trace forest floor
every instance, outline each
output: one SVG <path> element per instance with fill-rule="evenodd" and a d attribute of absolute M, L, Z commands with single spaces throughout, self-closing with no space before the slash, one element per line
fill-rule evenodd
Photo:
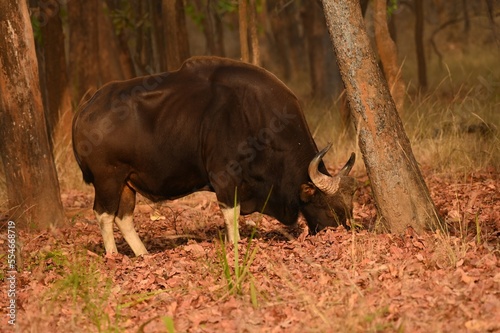
<path fill-rule="evenodd" d="M 242 239 L 237 248 L 222 243 L 223 220 L 213 195 L 205 192 L 155 206 L 140 199 L 135 212 L 136 226 L 150 254 L 135 258 L 119 232 L 114 230 L 120 255 L 105 256 L 101 236 L 93 215 L 91 190 L 63 192 L 63 202 L 72 226 L 56 230 L 41 232 L 16 232 L 20 243 L 15 288 L 17 299 L 16 332 L 375 332 L 500 332 L 500 178 L 497 171 L 489 169 L 458 177 L 447 174 L 439 174 L 424 168 L 423 172 L 437 208 L 449 227 L 449 233 L 439 232 L 417 235 L 409 228 L 403 236 L 372 232 L 377 222 L 375 208 L 366 177 L 357 177 L 361 185 L 355 200 L 354 216 L 356 223 L 364 227 L 354 232 L 342 228 L 330 229 L 310 237 L 303 221 L 293 228 L 286 228 L 271 218 L 256 213 L 240 220 Z M 9 331 L 5 304 L 9 304 L 6 279 L 7 275 L 3 275 L 0 302 L 2 309 L 0 331 Z M 6 218 L 2 218 L 1 248 L 6 248 Z M 1 258 L 2 275 L 7 273 L 6 258 Z M 245 223 L 251 220 L 257 224 L 256 230 Z"/>

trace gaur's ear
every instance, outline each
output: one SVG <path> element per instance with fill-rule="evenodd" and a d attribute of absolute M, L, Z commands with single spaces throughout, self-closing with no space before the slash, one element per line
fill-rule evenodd
<path fill-rule="evenodd" d="M 316 190 L 316 187 L 313 185 L 309 183 L 307 184 L 301 184 L 301 186 L 300 197 L 301 201 L 306 202 L 306 203 L 310 201 L 311 197 L 315 194 Z"/>

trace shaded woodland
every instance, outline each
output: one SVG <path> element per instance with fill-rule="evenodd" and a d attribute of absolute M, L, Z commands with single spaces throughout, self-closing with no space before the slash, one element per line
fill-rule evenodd
<path fill-rule="evenodd" d="M 240 7 L 237 1 L 125 1 L 115 0 L 79 2 L 70 0 L 66 5 L 55 0 L 29 1 L 40 71 L 40 78 L 49 133 L 52 133 L 60 113 L 77 105 L 86 92 L 95 90 L 107 82 L 175 69 L 189 56 L 198 55 L 226 56 L 258 64 L 268 69 L 286 82 L 306 81 L 305 96 L 323 99 L 336 99 L 343 90 L 321 5 L 313 1 L 248 1 L 248 5 Z M 374 6 L 368 6 L 369 1 L 361 1 L 367 17 L 368 31 L 372 37 L 388 80 L 394 82 L 401 64 L 400 60 L 414 55 L 402 54 L 398 59 L 397 46 L 388 47 L 382 43 L 398 42 L 396 21 L 415 21 L 414 26 L 404 25 L 404 29 L 414 29 L 417 78 L 412 78 L 414 89 L 426 89 L 429 83 L 425 61 L 430 57 L 442 57 L 443 41 L 447 39 L 455 43 L 466 43 L 471 27 L 481 27 L 485 44 L 499 39 L 496 25 L 476 24 L 478 17 L 495 17 L 495 1 L 456 1 L 456 5 L 437 0 L 428 2 L 418 1 L 389 1 L 389 6 L 377 6 L 384 1 L 373 1 Z M 381 30 L 376 22 L 386 19 L 388 23 L 387 32 Z M 404 92 L 404 81 L 392 86 Z M 401 105 L 404 93 L 399 92 L 397 105 Z M 66 89 L 69 89 L 71 104 L 68 104 Z"/>
<path fill-rule="evenodd" d="M 360 17 L 351 27 L 366 28 L 366 35 L 341 26 L 354 16 L 332 18 L 340 1 L 290 0 L 32 0 L 26 1 L 0 0 L 0 236 L 0 248 L 12 244 L 12 252 L 0 253 L 0 281 L 7 286 L 9 274 L 15 274 L 15 296 L 0 292 L 1 307 L 16 300 L 16 330 L 38 332 L 361 332 L 500 332 L 500 143 L 500 0 L 359 0 Z M 310 235 L 303 217 L 290 229 L 268 216 L 257 213 L 240 218 L 242 240 L 236 246 L 223 242 L 223 218 L 213 193 L 205 192 L 157 204 L 138 196 L 134 223 L 150 254 L 136 257 L 116 229 L 118 254 L 106 255 L 100 230 L 92 210 L 93 188 L 84 184 L 71 147 L 71 121 L 79 105 L 107 82 L 178 69 L 184 60 L 197 54 L 235 58 L 266 68 L 288 85 L 299 97 L 313 137 L 319 147 L 333 141 L 332 153 L 324 161 L 333 174 L 352 151 L 365 158 L 369 147 L 358 139 L 377 128 L 364 119 L 377 119 L 384 129 L 378 158 L 401 148 L 417 175 L 442 225 L 431 231 L 401 223 L 399 229 L 382 223 L 379 190 L 394 189 L 370 174 L 371 161 L 358 159 L 352 173 L 359 183 L 349 231 L 341 227 Z M 345 35 L 369 41 L 358 48 L 368 55 L 373 70 L 365 87 L 365 100 L 355 101 L 360 78 L 350 74 L 349 52 L 342 40 Z M 405 168 L 386 159 L 383 171 L 389 175 Z M 351 10 L 358 10 L 358 0 L 344 0 Z M 394 207 L 409 212 L 401 202 L 395 193 Z M 16 234 L 13 243 L 6 229 L 14 225 Z M 332 41 L 344 56 L 337 61 Z M 6 260 L 15 252 L 15 266 Z M 362 109 L 366 100 L 376 106 Z"/>
<path fill-rule="evenodd" d="M 320 2 L 272 0 L 230 1 L 150 1 L 92 0 L 87 2 L 46 0 L 28 2 L 39 73 L 40 89 L 47 133 L 51 149 L 68 143 L 71 119 L 79 103 L 107 82 L 177 69 L 187 57 L 195 55 L 209 55 L 231 57 L 267 68 L 292 87 L 303 101 L 326 102 L 340 115 L 343 131 L 351 127 L 349 107 Z M 360 3 L 371 45 L 376 50 L 378 63 L 383 72 L 398 112 L 404 114 L 407 96 L 418 96 L 440 82 L 428 78 L 427 61 L 436 59 L 445 67 L 444 54 L 458 47 L 464 53 L 471 44 L 470 33 L 482 37 L 473 43 L 476 48 L 486 45 L 498 46 L 498 29 L 495 23 L 497 2 L 492 0 L 471 3 L 457 1 L 454 7 L 443 1 L 364 1 Z M 397 38 L 404 33 L 414 38 L 401 43 Z M 408 59 L 412 59 L 406 71 L 406 78 L 402 67 Z"/>

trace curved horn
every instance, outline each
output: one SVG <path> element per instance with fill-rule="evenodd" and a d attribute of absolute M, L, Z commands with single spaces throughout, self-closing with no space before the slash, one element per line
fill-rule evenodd
<path fill-rule="evenodd" d="M 354 152 L 352 152 L 349 159 L 344 166 L 338 173 L 339 176 L 348 176 L 355 162 L 356 156 Z"/>
<path fill-rule="evenodd" d="M 326 153 L 331 147 L 333 143 L 329 143 L 326 147 L 317 154 L 310 163 L 308 170 L 309 176 L 314 185 L 320 190 L 326 194 L 333 195 L 338 191 L 340 179 L 341 176 L 347 176 L 351 170 L 354 164 L 355 160 L 355 155 L 356 154 L 352 153 L 349 159 L 343 168 L 339 172 L 336 176 L 332 177 L 326 175 L 320 172 L 318 169 L 319 164 L 323 157 Z"/>
<path fill-rule="evenodd" d="M 327 194 L 333 194 L 338 191 L 339 181 L 339 177 L 331 177 L 321 173 L 318 169 L 319 164 L 323 157 L 326 153 L 331 147 L 333 143 L 329 143 L 326 147 L 319 152 L 315 156 L 310 163 L 308 169 L 308 173 L 311 180 L 316 187 L 323 192 Z"/>

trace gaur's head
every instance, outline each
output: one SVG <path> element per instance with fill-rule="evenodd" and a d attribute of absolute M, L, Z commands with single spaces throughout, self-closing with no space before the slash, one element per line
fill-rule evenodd
<path fill-rule="evenodd" d="M 342 225 L 347 228 L 349 228 L 346 221 L 352 217 L 353 205 L 353 196 L 357 188 L 357 181 L 348 175 L 354 165 L 355 159 L 355 155 L 353 152 L 345 165 L 335 176 L 331 176 L 321 173 L 318 169 L 320 163 L 323 157 L 332 145 L 330 144 L 317 154 L 309 164 L 308 172 L 311 182 L 301 185 L 300 195 L 301 203 L 301 211 L 307 222 L 311 235 L 329 226 L 335 227 Z"/>

